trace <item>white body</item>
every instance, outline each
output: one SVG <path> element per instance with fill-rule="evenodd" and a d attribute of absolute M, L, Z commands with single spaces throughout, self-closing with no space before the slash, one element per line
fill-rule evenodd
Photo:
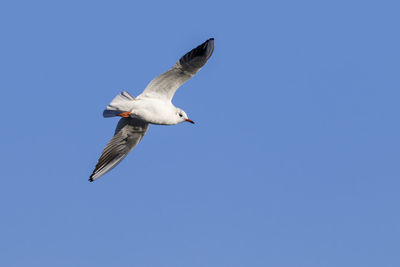
<path fill-rule="evenodd" d="M 125 112 L 130 112 L 130 117 L 145 121 L 151 124 L 168 125 L 173 125 L 184 121 L 188 119 L 186 113 L 182 110 L 174 106 L 170 100 L 166 98 L 159 98 L 149 97 L 146 95 L 139 95 L 136 99 L 127 92 L 125 91 L 117 95 L 111 102 L 103 113 L 104 117 L 113 117 Z"/>
<path fill-rule="evenodd" d="M 139 97 L 134 100 L 128 101 L 130 102 L 126 104 L 128 109 L 125 111 L 131 112 L 131 117 L 140 119 L 152 124 L 167 125 L 173 125 L 182 122 L 182 121 L 178 115 L 179 108 L 178 110 L 168 99 L 149 98 L 143 97 L 143 98 Z"/>

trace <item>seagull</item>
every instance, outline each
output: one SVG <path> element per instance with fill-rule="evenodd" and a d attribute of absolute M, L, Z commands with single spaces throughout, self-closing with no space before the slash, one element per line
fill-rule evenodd
<path fill-rule="evenodd" d="M 118 123 L 113 137 L 107 144 L 103 151 L 93 172 L 90 176 L 89 181 L 92 182 L 108 172 L 121 162 L 134 147 L 141 141 L 149 127 L 149 124 L 164 125 L 174 125 L 185 121 L 194 124 L 194 123 L 183 110 L 174 106 L 171 101 L 175 93 L 180 86 L 196 74 L 205 64 L 212 54 L 214 49 L 214 38 L 211 38 L 182 56 L 173 67 L 152 80 L 140 95 L 135 98 L 126 91 L 119 93 L 106 108 L 103 113 L 103 117 L 108 118 L 117 116 L 122 117 Z"/>

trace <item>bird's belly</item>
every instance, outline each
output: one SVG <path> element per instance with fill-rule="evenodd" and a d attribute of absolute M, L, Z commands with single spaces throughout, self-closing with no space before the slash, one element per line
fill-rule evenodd
<path fill-rule="evenodd" d="M 137 102 L 135 106 L 133 107 L 131 112 L 131 116 L 143 120 L 152 124 L 168 125 L 177 124 L 170 119 L 174 117 L 175 108 L 174 110 L 172 104 L 169 105 L 163 101 L 155 101 L 157 100 L 146 101 L 142 100 Z"/>

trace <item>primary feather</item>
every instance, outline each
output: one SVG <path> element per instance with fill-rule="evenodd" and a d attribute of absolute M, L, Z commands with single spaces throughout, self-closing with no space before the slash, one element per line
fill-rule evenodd
<path fill-rule="evenodd" d="M 199 71 L 204 64 L 205 64 L 212 54 L 214 49 L 214 40 L 215 39 L 211 38 L 189 52 L 179 59 L 177 63 L 169 70 L 160 75 L 151 81 L 145 89 L 142 94 L 137 97 L 140 98 L 147 97 L 158 98 L 167 98 L 171 101 L 177 89 Z"/>
<path fill-rule="evenodd" d="M 108 143 L 104 149 L 92 174 L 90 177 L 89 181 L 93 181 L 106 173 L 116 166 L 119 162 L 123 160 L 132 149 L 138 144 L 145 134 L 148 128 L 149 123 L 138 119 L 132 118 L 121 118 L 116 128 L 114 136 Z"/>

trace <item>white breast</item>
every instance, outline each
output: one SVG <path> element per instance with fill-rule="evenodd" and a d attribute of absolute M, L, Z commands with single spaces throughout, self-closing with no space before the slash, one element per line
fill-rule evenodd
<path fill-rule="evenodd" d="M 141 119 L 153 124 L 157 124 L 168 125 L 176 124 L 178 123 L 177 119 L 176 108 L 170 101 L 164 99 L 150 98 L 136 98 L 135 103 L 131 111 L 133 116 Z"/>

